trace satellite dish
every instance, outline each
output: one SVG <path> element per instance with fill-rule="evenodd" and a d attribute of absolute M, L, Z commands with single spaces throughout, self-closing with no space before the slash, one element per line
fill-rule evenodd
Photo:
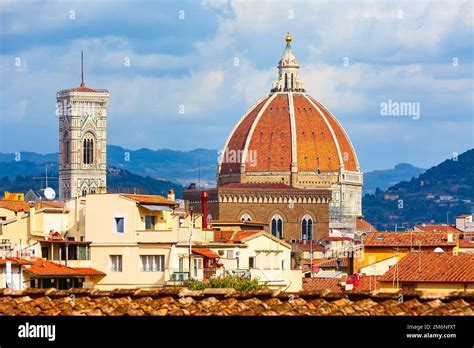
<path fill-rule="evenodd" d="M 434 252 L 439 253 L 445 252 L 444 251 L 442 248 L 438 247 L 434 249 Z"/>
<path fill-rule="evenodd" d="M 54 199 L 56 194 L 55 193 L 54 189 L 50 188 L 52 187 L 47 187 L 44 191 L 44 195 L 48 200 L 52 200 Z"/>

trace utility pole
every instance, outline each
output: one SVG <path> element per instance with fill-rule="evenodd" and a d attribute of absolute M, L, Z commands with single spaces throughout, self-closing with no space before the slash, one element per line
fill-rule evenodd
<path fill-rule="evenodd" d="M 194 222 L 193 217 L 193 209 L 191 206 L 190 213 L 190 225 L 189 244 L 189 257 L 188 262 L 189 260 L 188 266 L 189 276 L 189 280 L 191 280 L 192 276 L 191 264 L 192 264 L 191 260 L 192 254 L 192 242 L 193 226 Z"/>

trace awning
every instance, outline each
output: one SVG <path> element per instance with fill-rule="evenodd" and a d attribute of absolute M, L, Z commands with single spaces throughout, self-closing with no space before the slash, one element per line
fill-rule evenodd
<path fill-rule="evenodd" d="M 215 259 L 220 258 L 220 256 L 214 252 L 209 249 L 205 248 L 192 248 L 192 252 L 206 257 L 211 259 Z"/>
<path fill-rule="evenodd" d="M 173 211 L 172 209 L 166 206 L 160 205 L 150 205 L 140 204 L 140 206 L 148 210 L 153 211 L 166 211 L 170 212 Z"/>

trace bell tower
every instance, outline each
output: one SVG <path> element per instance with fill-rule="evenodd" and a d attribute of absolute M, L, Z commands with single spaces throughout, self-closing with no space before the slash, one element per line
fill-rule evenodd
<path fill-rule="evenodd" d="M 89 194 L 106 192 L 106 149 L 107 141 L 106 132 L 107 126 L 106 121 L 109 92 L 104 89 L 93 89 L 84 84 L 83 54 L 81 51 L 81 82 L 80 87 L 62 90 L 57 93 L 57 113 L 59 117 L 59 199 L 66 200 Z"/>

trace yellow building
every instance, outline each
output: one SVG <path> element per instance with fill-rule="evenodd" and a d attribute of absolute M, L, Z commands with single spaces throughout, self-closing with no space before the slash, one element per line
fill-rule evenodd
<path fill-rule="evenodd" d="M 418 232 L 409 231 L 405 232 L 368 232 L 363 242 L 363 253 L 358 257 L 354 257 L 354 268 L 356 271 L 363 267 L 385 260 L 389 259 L 395 256 L 400 260 L 408 253 L 412 251 L 416 251 L 431 252 L 435 251 L 453 252 L 457 245 L 458 234 L 439 232 Z"/>
<path fill-rule="evenodd" d="M 380 292 L 397 292 L 401 290 L 423 291 L 433 293 L 468 292 L 474 292 L 474 254 L 466 253 L 430 252 L 415 252 L 409 253 L 396 264 L 389 269 L 380 279 Z"/>
<path fill-rule="evenodd" d="M 13 193 L 6 191 L 5 190 L 3 199 L 5 200 L 18 201 L 24 201 L 24 194 L 22 193 Z"/>

